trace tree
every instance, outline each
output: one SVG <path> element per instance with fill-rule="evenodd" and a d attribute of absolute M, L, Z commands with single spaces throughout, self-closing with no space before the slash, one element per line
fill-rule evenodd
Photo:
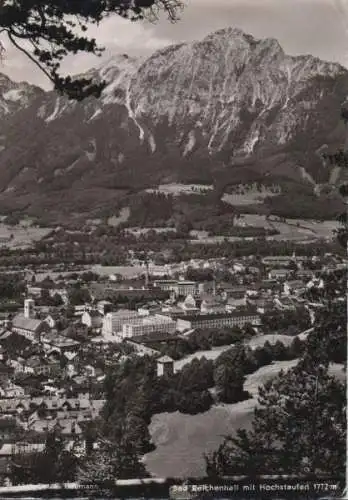
<path fill-rule="evenodd" d="M 80 468 L 78 473 L 79 481 L 83 484 L 88 484 L 91 489 L 89 489 L 90 493 L 103 491 L 103 496 L 109 496 L 114 497 L 115 480 L 124 479 L 132 479 L 148 477 L 145 467 L 141 462 L 137 453 L 128 440 L 121 439 L 118 443 L 103 440 L 100 444 L 99 448 Z"/>
<path fill-rule="evenodd" d="M 80 78 L 74 79 L 70 76 L 62 77 L 59 73 L 61 62 L 67 55 L 79 52 L 85 52 L 100 56 L 104 49 L 99 47 L 95 39 L 86 37 L 88 26 L 92 24 L 99 25 L 101 21 L 113 14 L 115 14 L 132 21 L 137 21 L 147 18 L 152 20 L 157 18 L 160 10 L 165 11 L 171 21 L 175 21 L 182 4 L 180 0 L 77 0 L 73 1 L 59 0 L 10 0 L 0 2 L 0 33 L 5 33 L 12 44 L 38 66 L 51 81 L 57 91 L 64 93 L 71 99 L 81 100 L 86 97 L 91 96 L 99 97 L 101 92 L 105 86 L 105 82 L 96 82 L 88 78 Z"/>
<path fill-rule="evenodd" d="M 248 395 L 243 388 L 245 380 L 245 374 L 249 366 L 249 362 L 246 358 L 245 350 L 243 345 L 238 345 L 227 351 L 218 357 L 214 372 L 214 381 L 216 386 L 217 394 L 220 400 L 225 403 L 235 403 L 246 398 Z"/>
<path fill-rule="evenodd" d="M 18 457 L 14 457 L 11 467 L 11 479 L 15 484 L 32 483 L 48 483 L 74 481 L 78 463 L 78 459 L 72 453 L 65 450 L 63 438 L 58 428 L 55 428 L 47 434 L 45 448 L 43 452 L 36 452 L 29 454 L 23 454 Z"/>
<path fill-rule="evenodd" d="M 294 474 L 299 476 L 326 477 L 343 477 L 345 466 L 346 403 L 344 385 L 328 374 L 327 366 L 317 363 L 315 370 L 308 371 L 306 365 L 302 362 L 287 373 L 281 372 L 275 379 L 259 389 L 259 406 L 254 411 L 254 417 L 251 430 L 239 429 L 236 435 L 227 437 L 218 450 L 206 457 L 207 473 L 211 476 L 220 476 L 238 474 L 253 476 L 264 474 Z"/>
<path fill-rule="evenodd" d="M 334 166 L 346 169 L 348 168 L 348 98 L 341 109 L 341 117 L 346 127 L 346 138 L 344 146 L 333 154 L 323 154 L 324 160 L 327 160 Z M 347 215 L 348 197 L 348 184 L 342 184 L 339 189 L 339 192 L 346 206 L 346 210 L 337 217 L 340 226 L 338 230 L 336 230 L 337 240 L 342 247 L 348 251 L 348 219 Z"/>
<path fill-rule="evenodd" d="M 71 290 L 69 294 L 69 303 L 71 306 L 82 305 L 90 302 L 91 301 L 91 297 L 89 292 L 87 288 L 81 287 L 80 284 L 76 284 Z"/>

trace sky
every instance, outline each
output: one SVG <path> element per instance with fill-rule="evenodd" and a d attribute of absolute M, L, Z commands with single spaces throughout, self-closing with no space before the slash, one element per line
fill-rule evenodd
<path fill-rule="evenodd" d="M 92 67 L 96 67 L 105 59 L 109 59 L 113 54 L 146 55 L 173 43 L 202 39 L 208 34 L 216 30 L 230 26 L 239 28 L 257 38 L 276 38 L 286 52 L 292 55 L 311 54 L 326 60 L 338 62 L 348 68 L 348 0 L 184 0 L 186 5 L 177 23 L 170 23 L 164 15 L 156 23 L 144 22 L 132 23 L 116 16 L 104 20 L 99 27 L 91 27 L 88 33 L 95 38 L 106 49 L 101 59 L 89 54 L 80 54 L 68 57 L 62 67 L 64 72 L 78 74 Z M 0 64 L 0 72 L 7 74 L 16 81 L 24 80 L 46 88 L 51 87 L 45 76 L 21 53 L 14 48 L 4 39 L 6 51 L 4 59 Z"/>

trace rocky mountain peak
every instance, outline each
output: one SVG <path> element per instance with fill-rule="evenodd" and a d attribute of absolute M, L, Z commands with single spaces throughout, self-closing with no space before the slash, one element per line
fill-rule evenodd
<path fill-rule="evenodd" d="M 36 99 L 44 95 L 44 91 L 40 88 L 29 84 L 26 82 L 14 82 L 7 76 L 3 74 L 0 74 L 0 118 L 14 113 L 28 106 Z"/>
<path fill-rule="evenodd" d="M 2 121 L 0 161 L 3 171 L 0 175 L 0 202 L 12 203 L 12 196 L 19 204 L 21 194 L 36 191 L 36 207 L 50 206 L 55 193 L 65 193 L 65 200 L 79 192 L 80 210 L 88 210 L 101 202 L 107 204 L 115 198 L 112 189 L 126 186 L 131 188 L 169 181 L 183 181 L 189 179 L 214 181 L 215 176 L 234 177 L 233 158 L 251 159 L 258 158 L 253 168 L 256 172 L 273 164 L 273 176 L 297 179 L 301 184 L 310 178 L 317 182 L 330 177 L 315 152 L 325 144 L 338 146 L 341 136 L 339 109 L 347 94 L 348 71 L 338 64 L 324 62 L 311 56 L 288 56 L 275 39 L 259 40 L 235 28 L 227 28 L 211 34 L 199 41 L 178 44 L 161 49 L 149 57 L 135 58 L 119 53 L 87 73 L 98 79 L 105 79 L 108 83 L 99 99 L 88 99 L 81 103 L 72 103 L 53 92 L 37 91 L 27 84 L 16 84 L 0 76 L 0 115 L 12 105 L 20 108 L 19 119 Z"/>

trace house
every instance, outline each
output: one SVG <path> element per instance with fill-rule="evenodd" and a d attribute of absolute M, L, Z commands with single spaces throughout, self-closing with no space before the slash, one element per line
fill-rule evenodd
<path fill-rule="evenodd" d="M 57 312 L 52 312 L 52 311 L 46 316 L 45 320 L 51 329 L 55 328 L 58 320 L 59 320 L 60 316 L 60 314 L 57 310 Z"/>
<path fill-rule="evenodd" d="M 74 308 L 74 316 L 78 317 L 82 317 L 85 311 L 89 311 L 92 308 L 88 305 L 84 305 L 86 304 L 82 305 L 76 305 Z"/>
<path fill-rule="evenodd" d="M 59 361 L 47 359 L 48 358 L 41 358 L 36 356 L 31 358 L 27 361 L 26 366 L 32 369 L 35 375 L 54 376 L 58 375 L 61 370 L 61 366 Z"/>
<path fill-rule="evenodd" d="M 1 413 L 4 415 L 8 415 L 17 416 L 21 414 L 25 411 L 28 411 L 30 407 L 30 399 L 25 397 L 20 398 L 6 399 L 0 399 L 0 403 Z"/>
<path fill-rule="evenodd" d="M 30 373 L 34 373 L 33 369 L 29 367 L 27 367 L 24 360 L 22 359 L 18 359 L 16 360 L 10 359 L 7 364 L 14 369 L 15 374 L 20 373 L 28 374 Z"/>
<path fill-rule="evenodd" d="M 53 298 L 57 296 L 59 296 L 64 304 L 67 305 L 69 301 L 69 295 L 67 289 L 58 287 L 59 286 L 54 286 L 51 288 L 49 288 L 49 294 L 51 298 Z"/>
<path fill-rule="evenodd" d="M 41 297 L 42 289 L 42 287 L 36 286 L 27 286 L 27 292 L 28 296 L 39 298 Z"/>
<path fill-rule="evenodd" d="M 16 419 L 12 417 L 6 417 L 4 418 L 0 418 L 0 442 L 3 441 L 7 441 L 14 437 L 15 434 L 18 428 L 17 426 Z"/>
<path fill-rule="evenodd" d="M 241 273 L 245 272 L 246 268 L 242 263 L 238 262 L 237 262 L 233 264 L 232 268 L 232 272 L 237 273 Z"/>
<path fill-rule="evenodd" d="M 226 304 L 226 311 L 230 308 L 234 308 L 244 306 L 248 305 L 247 304 L 247 297 L 245 292 L 244 291 L 240 291 L 234 293 L 227 297 Z"/>
<path fill-rule="evenodd" d="M 286 268 L 280 268 L 278 269 L 273 269 L 269 271 L 268 275 L 269 279 L 282 279 L 284 280 L 288 278 L 291 273 L 291 270 Z"/>
<path fill-rule="evenodd" d="M 300 262 L 300 263 L 308 261 L 310 259 L 307 257 L 297 256 L 293 254 L 294 255 L 288 256 L 284 256 L 280 255 L 276 256 L 268 256 L 263 258 L 262 260 L 263 264 L 267 265 L 268 266 L 287 266 L 292 262 Z"/>
<path fill-rule="evenodd" d="M 157 375 L 158 377 L 163 376 L 169 376 L 173 375 L 174 371 L 174 363 L 173 359 L 168 356 L 163 356 L 158 359 L 157 360 Z"/>
<path fill-rule="evenodd" d="M 5 385 L 9 382 L 10 378 L 14 371 L 13 368 L 10 367 L 1 362 L 0 363 L 0 386 L 4 386 Z"/>
<path fill-rule="evenodd" d="M 286 297 L 279 299 L 281 298 L 276 297 L 274 300 L 274 304 L 277 309 L 285 311 L 294 311 L 296 310 L 296 306 L 292 300 L 290 298 Z"/>
<path fill-rule="evenodd" d="M 275 307 L 274 304 L 274 298 L 264 297 L 261 296 L 259 297 L 248 298 L 247 302 L 247 306 L 248 305 L 252 307 L 256 307 L 257 312 L 261 314 L 265 314 L 267 312 L 273 311 Z"/>
<path fill-rule="evenodd" d="M 214 297 L 208 297 L 204 299 L 203 298 L 201 305 L 200 310 L 202 314 L 225 313 L 223 312 L 227 311 L 225 309 L 225 305 L 220 302 Z"/>
<path fill-rule="evenodd" d="M 58 353 L 65 353 L 68 351 L 72 352 L 77 350 L 80 344 L 79 342 L 68 337 L 60 335 L 55 332 L 51 332 L 49 333 L 44 333 L 41 337 L 41 343 L 45 350 L 48 352 L 56 351 Z"/>
<path fill-rule="evenodd" d="M 289 295 L 295 294 L 297 295 L 305 291 L 305 286 L 302 280 L 287 280 L 283 285 L 283 291 L 286 296 L 291 296 Z"/>
<path fill-rule="evenodd" d="M 103 324 L 103 315 L 97 310 L 89 310 L 91 311 L 87 311 L 83 312 L 81 319 L 81 323 L 85 325 L 89 328 L 96 329 L 101 328 Z"/>
<path fill-rule="evenodd" d="M 25 395 L 25 391 L 21 386 L 10 383 L 8 383 L 4 388 L 4 397 L 7 398 L 17 398 Z M 1 407 L 0 409 L 1 411 Z"/>
<path fill-rule="evenodd" d="M 110 301 L 102 300 L 97 303 L 97 309 L 103 317 L 104 316 L 109 312 L 111 312 L 112 308 L 112 304 Z"/>
<path fill-rule="evenodd" d="M 190 294 L 191 295 L 188 295 L 182 303 L 178 304 L 178 305 L 180 308 L 181 309 L 188 312 L 198 311 L 197 303 L 194 297 Z"/>

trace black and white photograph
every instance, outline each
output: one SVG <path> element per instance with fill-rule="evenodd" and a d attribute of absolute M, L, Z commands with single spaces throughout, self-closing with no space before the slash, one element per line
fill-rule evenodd
<path fill-rule="evenodd" d="M 348 106 L 348 0 L 0 0 L 0 499 L 61 499 L 266 500 L 348 498 L 347 422 Z"/>

